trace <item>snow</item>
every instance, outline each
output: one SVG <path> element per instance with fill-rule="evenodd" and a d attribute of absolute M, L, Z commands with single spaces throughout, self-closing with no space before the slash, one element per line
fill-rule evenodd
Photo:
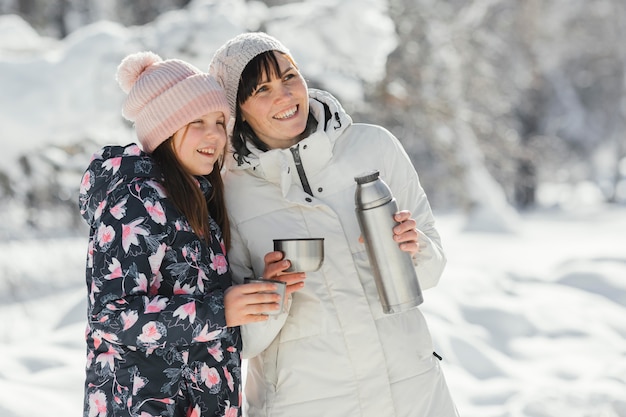
<path fill-rule="evenodd" d="M 520 214 L 508 232 L 489 233 L 491 221 L 510 215 L 505 211 L 478 216 L 469 231 L 466 219 L 457 214 L 435 212 L 449 262 L 439 286 L 425 292 L 424 310 L 449 384 L 462 417 L 626 417 L 626 208 L 601 205 L 593 186 L 565 190 L 554 184 L 544 184 L 537 197 L 546 206 L 558 207 Z M 256 30 L 261 26 L 286 42 L 306 75 L 344 100 L 358 100 L 363 93 L 361 79 L 372 83 L 384 75 L 379 65 L 397 42 L 382 0 L 365 2 L 336 0 L 310 1 L 268 9 L 262 2 L 226 1 L 193 1 L 188 9 L 167 13 L 148 25 L 128 28 L 104 21 L 79 29 L 61 42 L 39 36 L 16 16 L 0 16 L 0 125 L 2 129 L 3 169 L 9 171 L 20 156 L 49 145 L 88 139 L 98 143 L 128 143 L 133 133 L 119 115 L 123 96 L 114 79 L 115 68 L 126 54 L 150 48 L 165 58 L 183 58 L 206 70 L 212 52 L 224 41 L 244 30 Z M 86 311 L 84 272 L 87 235 L 50 238 L 31 234 L 0 240 L 0 417 L 21 417 L 45 414 L 72 416 L 81 415 L 85 355 L 84 334 Z M 9 203 L 0 219 L 0 229 L 24 216 Z M 351 7 L 367 8 L 362 19 L 347 19 Z M 332 39 L 322 38 L 321 21 L 338 34 Z M 62 163 L 77 163 L 62 155 L 48 154 Z M 302 36 L 290 36 L 296 29 Z"/>
<path fill-rule="evenodd" d="M 439 286 L 425 292 L 423 310 L 429 323 L 436 350 L 443 358 L 442 366 L 460 412 L 463 417 L 626 417 L 626 254 L 624 243 L 626 232 L 626 209 L 594 206 L 582 211 L 541 211 L 521 215 L 520 232 L 513 234 L 464 231 L 462 217 L 452 214 L 441 214 L 437 219 L 449 262 Z M 81 415 L 84 350 L 83 338 L 87 291 L 82 278 L 87 237 L 17 240 L 0 243 L 0 315 L 3 319 L 0 334 L 0 390 L 3 394 L 0 417 L 38 416 L 42 410 L 55 410 L 55 415 Z"/>

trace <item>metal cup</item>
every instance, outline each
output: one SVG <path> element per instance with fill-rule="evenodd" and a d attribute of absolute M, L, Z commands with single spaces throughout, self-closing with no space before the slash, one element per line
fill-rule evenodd
<path fill-rule="evenodd" d="M 274 251 L 280 251 L 284 254 L 284 259 L 288 259 L 292 265 L 284 271 L 289 272 L 310 272 L 317 271 L 322 265 L 324 258 L 324 238 L 296 238 L 292 239 L 273 239 Z"/>
<path fill-rule="evenodd" d="M 280 297 L 278 310 L 273 310 L 265 312 L 262 314 L 273 315 L 277 315 L 283 312 L 285 300 L 286 288 L 286 283 L 282 281 L 268 279 L 258 278 L 244 278 L 244 284 L 255 283 L 271 283 L 276 284 L 277 288 L 276 291 L 263 291 L 260 293 L 277 293 Z"/>

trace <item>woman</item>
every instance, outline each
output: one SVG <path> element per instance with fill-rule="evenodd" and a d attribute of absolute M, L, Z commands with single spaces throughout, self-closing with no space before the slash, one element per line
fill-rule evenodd
<path fill-rule="evenodd" d="M 90 227 L 86 275 L 88 294 L 87 358 L 84 417 L 135 416 L 239 416 L 241 408 L 241 345 L 239 325 L 268 318 L 258 314 L 269 307 L 276 308 L 276 295 L 255 293 L 261 290 L 271 290 L 275 287 L 268 283 L 233 287 L 225 252 L 230 240 L 220 171 L 230 113 L 223 91 L 213 78 L 181 60 L 164 60 L 149 51 L 127 56 L 119 66 L 116 78 L 127 95 L 122 114 L 134 123 L 140 145 L 107 146 L 95 154 L 82 179 L 79 203 L 81 213 Z"/>
<path fill-rule="evenodd" d="M 215 53 L 208 70 L 225 89 L 231 111 L 235 118 L 232 135 L 235 163 L 225 175 L 226 199 L 233 243 L 229 256 L 235 276 L 257 276 L 265 270 L 264 277 L 283 280 L 289 285 L 291 295 L 286 312 L 269 321 L 242 326 L 244 357 L 249 357 L 246 391 L 247 413 L 251 416 L 291 417 L 296 416 L 383 416 L 448 417 L 457 415 L 442 373 L 433 352 L 431 339 L 424 317 L 417 308 L 397 314 L 384 314 L 379 300 L 355 213 L 354 198 L 355 176 L 376 168 L 394 193 L 400 207 L 408 209 L 397 213 L 394 238 L 403 250 L 412 254 L 422 289 L 436 286 L 445 265 L 445 258 L 428 201 L 408 156 L 396 138 L 382 127 L 354 123 L 334 97 L 326 92 L 308 88 L 287 48 L 279 41 L 263 33 L 246 33 L 231 39 Z M 272 238 L 301 238 L 324 237 L 326 257 L 322 268 L 303 279 L 303 274 L 282 274 L 288 264 L 278 252 L 270 252 Z"/>

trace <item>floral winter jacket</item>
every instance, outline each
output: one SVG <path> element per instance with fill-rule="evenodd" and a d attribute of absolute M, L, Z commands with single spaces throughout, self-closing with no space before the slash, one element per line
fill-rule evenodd
<path fill-rule="evenodd" d="M 82 179 L 79 202 L 81 214 L 90 226 L 86 274 L 88 294 L 87 363 L 85 415 L 173 415 L 181 410 L 198 415 L 213 415 L 218 408 L 221 415 L 240 415 L 240 343 L 239 328 L 226 328 L 223 299 L 224 292 L 231 284 L 231 276 L 219 227 L 211 218 L 211 238 L 209 246 L 193 233 L 186 219 L 167 198 L 160 181 L 161 175 L 153 159 L 133 144 L 125 147 L 110 146 L 96 153 Z M 206 178 L 199 176 L 198 181 L 206 196 L 210 190 L 210 184 Z"/>

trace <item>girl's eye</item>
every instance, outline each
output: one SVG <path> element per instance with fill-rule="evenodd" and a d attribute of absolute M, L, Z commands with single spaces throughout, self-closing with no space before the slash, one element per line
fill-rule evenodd
<path fill-rule="evenodd" d="M 287 81 L 295 77 L 295 74 L 291 73 L 289 73 L 284 76 L 284 80 Z"/>

